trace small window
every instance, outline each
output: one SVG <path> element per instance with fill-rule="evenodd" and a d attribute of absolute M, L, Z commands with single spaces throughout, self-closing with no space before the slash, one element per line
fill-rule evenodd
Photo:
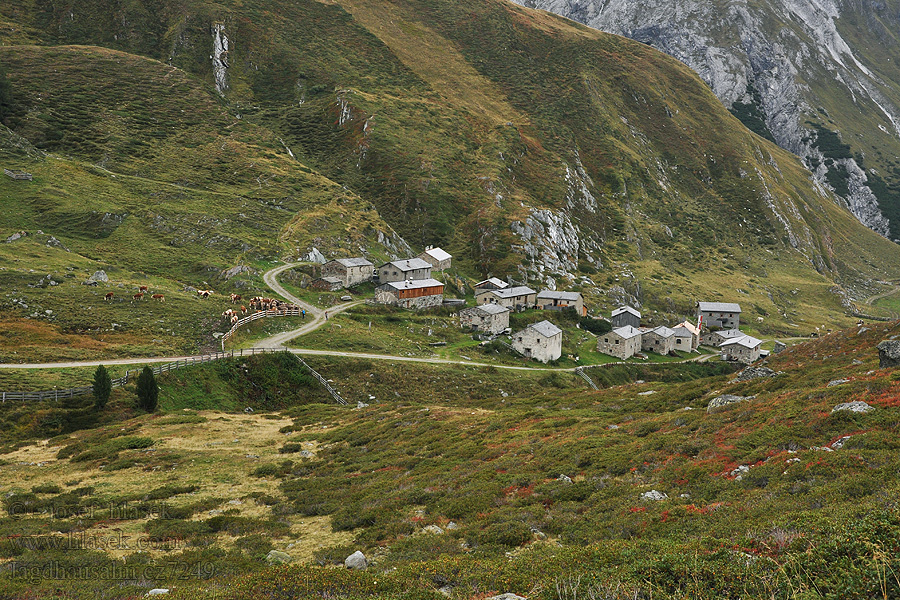
<path fill-rule="evenodd" d="M 615 343 L 617 346 L 620 342 L 620 340 L 616 340 Z"/>

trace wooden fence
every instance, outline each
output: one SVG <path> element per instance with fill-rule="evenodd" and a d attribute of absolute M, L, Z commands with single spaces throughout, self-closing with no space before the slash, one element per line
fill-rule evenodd
<path fill-rule="evenodd" d="M 225 342 L 232 337 L 241 326 L 256 320 L 263 318 L 291 316 L 303 316 L 303 310 L 299 307 L 292 306 L 285 308 L 274 309 L 263 311 L 258 311 L 237 321 L 232 325 L 231 329 L 222 336 L 221 341 L 222 350 L 224 352 Z"/>
<path fill-rule="evenodd" d="M 151 368 L 155 375 L 185 367 L 203 364 L 222 359 L 285 351 L 279 348 L 249 348 L 223 352 L 219 352 L 189 357 L 160 365 Z M 74 388 L 48 390 L 36 392 L 0 392 L 0 399 L 4 403 L 8 400 L 26 401 L 57 400 L 93 394 L 93 386 L 83 386 Z M 339 404 L 346 405 L 347 403 L 333 387 L 317 372 L 298 356 L 293 355 L 303 367 L 308 370 Z M 140 370 L 126 371 L 125 376 L 112 380 L 112 387 L 123 387 L 135 378 Z"/>

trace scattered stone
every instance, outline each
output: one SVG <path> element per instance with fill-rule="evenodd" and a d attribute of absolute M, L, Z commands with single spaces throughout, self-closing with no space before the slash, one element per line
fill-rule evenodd
<path fill-rule="evenodd" d="M 436 525 L 432 524 L 423 528 L 423 532 L 435 535 L 440 535 L 444 534 L 444 529 Z"/>
<path fill-rule="evenodd" d="M 879 364 L 880 368 L 891 368 L 900 366 L 900 341 L 890 340 L 884 340 L 875 347 L 879 350 Z"/>
<path fill-rule="evenodd" d="M 858 359 L 854 359 L 851 361 L 853 365 L 861 365 L 864 363 L 860 360 Z"/>
<path fill-rule="evenodd" d="M 242 273 L 254 273 L 253 269 L 244 265 L 238 265 L 222 271 L 220 273 L 220 277 L 226 281 Z"/>
<path fill-rule="evenodd" d="M 445 529 L 449 531 L 451 531 L 459 529 L 459 527 L 455 522 L 451 521 L 446 524 Z"/>
<path fill-rule="evenodd" d="M 98 285 L 98 282 L 97 281 L 93 281 L 89 279 L 82 282 L 82 285 L 94 286 Z"/>
<path fill-rule="evenodd" d="M 775 377 L 778 373 L 771 369 L 766 367 L 756 367 L 750 366 L 742 370 L 732 382 L 744 382 L 759 378 L 770 377 Z"/>
<path fill-rule="evenodd" d="M 344 564 L 345 568 L 355 570 L 365 570 L 368 566 L 368 562 L 364 554 L 360 551 L 356 551 L 345 559 Z"/>
<path fill-rule="evenodd" d="M 251 408 L 253 407 L 246 407 L 243 411 L 247 414 L 251 414 L 255 411 Z"/>
<path fill-rule="evenodd" d="M 863 401 L 852 401 L 854 402 L 843 403 L 838 405 L 833 408 L 832 413 L 840 411 L 849 411 L 857 413 L 867 413 L 875 410 L 875 407 L 872 406 Z"/>
<path fill-rule="evenodd" d="M 323 264 L 327 262 L 327 260 L 321 252 L 317 248 L 313 247 L 310 252 L 303 256 L 301 260 Z"/>
<path fill-rule="evenodd" d="M 266 560 L 267 564 L 271 565 L 284 564 L 292 562 L 292 557 L 288 554 L 284 552 L 276 550 L 272 550 L 266 555 Z"/>
<path fill-rule="evenodd" d="M 572 479 L 568 476 L 564 474 L 560 474 L 556 481 L 559 481 L 568 484 L 572 484 Z"/>
<path fill-rule="evenodd" d="M 67 252 L 71 251 L 61 243 L 58 239 L 51 235 L 45 244 L 49 247 L 53 247 L 61 249 Z"/>
<path fill-rule="evenodd" d="M 689 493 L 684 493 L 679 496 L 679 497 L 683 499 L 690 499 L 691 497 Z"/>
<path fill-rule="evenodd" d="M 537 528 L 532 526 L 530 529 L 534 537 L 539 540 L 546 540 L 548 536 Z"/>
<path fill-rule="evenodd" d="M 838 380 L 833 380 L 828 383 L 826 387 L 832 387 L 846 383 L 850 381 L 849 379 L 836 379 Z"/>
<path fill-rule="evenodd" d="M 790 464 L 797 463 L 801 461 L 801 459 L 796 457 L 795 457 L 785 460 L 786 464 Z"/>
<path fill-rule="evenodd" d="M 620 428 L 619 426 L 614 424 L 611 424 L 607 426 L 608 431 L 609 430 L 616 430 Z"/>
<path fill-rule="evenodd" d="M 228 505 L 241 505 L 243 504 L 242 501 L 235 499 L 234 499 L 227 502 Z"/>
<path fill-rule="evenodd" d="M 156 588 L 149 590 L 145 596 L 149 596 L 164 595 L 169 593 L 169 589 L 167 588 Z"/>
<path fill-rule="evenodd" d="M 654 390 L 650 390 L 648 391 L 640 392 L 636 395 L 643 396 L 648 396 L 656 393 L 656 391 Z"/>
<path fill-rule="evenodd" d="M 251 454 L 247 453 L 249 454 L 245 454 L 245 458 L 255 459 L 259 459 L 260 457 L 259 455 L 255 454 Z"/>
<path fill-rule="evenodd" d="M 20 231 L 13 234 L 8 237 L 5 241 L 5 243 L 11 243 L 16 241 L 28 235 L 26 231 Z"/>
<path fill-rule="evenodd" d="M 707 408 L 707 412 L 710 413 L 727 406 L 754 398 L 756 396 L 748 396 L 746 397 L 729 394 L 724 394 L 717 397 L 710 401 Z"/>
<path fill-rule="evenodd" d="M 438 589 L 438 592 L 447 597 L 449 597 L 452 595 L 453 587 L 449 585 L 445 585 Z"/>
<path fill-rule="evenodd" d="M 208 511 L 208 515 L 210 516 L 214 516 L 223 514 L 223 510 L 219 509 L 215 509 Z"/>
<path fill-rule="evenodd" d="M 842 449 L 845 444 L 852 436 L 844 436 L 831 444 L 831 448 L 835 450 Z"/>
<path fill-rule="evenodd" d="M 89 277 L 88 281 L 103 282 L 107 282 L 110 280 L 104 270 L 99 270 Z"/>
<path fill-rule="evenodd" d="M 298 455 L 302 458 L 310 458 L 310 459 L 315 457 L 314 453 L 308 450 L 301 450 Z"/>
<path fill-rule="evenodd" d="M 362 409 L 367 407 L 370 405 L 361 401 L 358 401 L 356 408 L 358 409 Z"/>
<path fill-rule="evenodd" d="M 650 501 L 659 501 L 664 500 L 668 498 L 667 494 L 660 492 L 656 490 L 652 490 L 647 492 L 642 493 L 640 497 L 641 500 Z"/>
<path fill-rule="evenodd" d="M 858 335 L 860 335 L 866 332 L 870 331 L 870 329 L 866 327 L 863 327 L 858 330 Z"/>
<path fill-rule="evenodd" d="M 487 600 L 528 600 L 525 598 L 517 595 L 513 593 L 506 593 L 487 598 Z"/>
<path fill-rule="evenodd" d="M 746 465 L 740 465 L 729 474 L 734 477 L 736 481 L 742 480 L 744 474 L 749 473 L 750 467 Z"/>

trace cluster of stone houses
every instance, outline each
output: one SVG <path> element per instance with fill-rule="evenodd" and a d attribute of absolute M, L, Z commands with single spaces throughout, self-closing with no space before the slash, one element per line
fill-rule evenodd
<path fill-rule="evenodd" d="M 640 326 L 641 313 L 632 307 L 626 306 L 614 310 L 611 315 L 612 330 L 598 337 L 597 351 L 625 360 L 641 352 L 653 352 L 665 355 L 677 350 L 689 352 L 697 349 L 700 344 L 716 347 L 720 350 L 724 359 L 750 364 L 759 358 L 761 341 L 740 331 L 739 327 L 741 308 L 737 303 L 699 302 L 697 308 L 698 328 L 688 321 L 681 322 L 673 328 L 662 326 L 650 328 Z"/>

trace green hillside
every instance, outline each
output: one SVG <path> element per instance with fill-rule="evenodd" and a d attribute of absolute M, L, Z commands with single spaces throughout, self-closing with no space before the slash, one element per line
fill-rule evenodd
<path fill-rule="evenodd" d="M 188 351 L 211 342 L 211 325 L 199 322 L 216 312 L 189 303 L 185 285 L 231 291 L 262 289 L 253 270 L 241 276 L 243 288 L 214 278 L 225 269 L 243 263 L 258 272 L 272 259 L 302 256 L 315 247 L 330 257 L 365 252 L 376 258 L 407 253 L 392 227 L 417 251 L 430 243 L 449 249 L 462 276 L 509 275 L 532 284 L 582 289 L 595 310 L 630 298 L 661 322 L 681 320 L 698 299 L 741 301 L 769 333 L 787 333 L 848 321 L 842 299 L 860 300 L 883 289 L 879 281 L 900 278 L 900 259 L 895 246 L 871 233 L 815 185 L 796 159 L 746 130 L 685 66 L 645 46 L 503 2 L 257 0 L 253 2 L 33 2 L 13 0 L 0 7 L 0 64 L 9 76 L 12 104 L 5 124 L 46 156 L 3 142 L 0 161 L 35 174 L 33 183 L 1 181 L 0 196 L 10 208 L 0 216 L 0 233 L 41 230 L 63 244 L 41 260 L 17 258 L 16 243 L 0 247 L 12 266 L 0 273 L 1 299 L 13 320 L 33 315 L 13 299 L 64 315 L 81 314 L 81 324 L 46 321 L 16 325 L 43 328 L 42 347 L 55 335 L 106 328 L 124 316 L 86 311 L 92 298 L 65 277 L 70 256 L 79 256 L 78 280 L 96 268 L 124 269 L 116 283 L 133 288 L 142 274 L 158 278 L 159 289 L 188 303 L 166 349 Z M 133 336 L 110 345 L 108 353 L 155 352 L 147 340 L 158 325 L 141 313 L 134 318 Z M 31 268 L 63 282 L 34 297 Z"/>

